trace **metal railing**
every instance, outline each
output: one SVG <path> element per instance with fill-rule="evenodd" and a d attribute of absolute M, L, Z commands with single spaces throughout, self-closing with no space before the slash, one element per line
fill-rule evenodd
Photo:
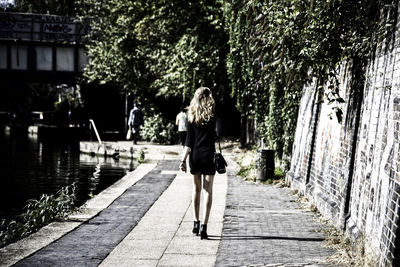
<path fill-rule="evenodd" d="M 102 140 L 101 142 L 100 136 L 95 125 L 94 121 L 91 119 L 89 119 L 89 120 L 91 127 L 93 127 L 95 133 L 97 138 L 100 145 L 102 145 Z"/>

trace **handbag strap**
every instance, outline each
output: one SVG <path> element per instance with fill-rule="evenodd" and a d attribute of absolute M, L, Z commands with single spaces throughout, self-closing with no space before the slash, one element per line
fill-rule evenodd
<path fill-rule="evenodd" d="M 221 148 L 220 141 L 219 137 L 217 137 L 219 148 L 220 154 L 222 154 Z"/>

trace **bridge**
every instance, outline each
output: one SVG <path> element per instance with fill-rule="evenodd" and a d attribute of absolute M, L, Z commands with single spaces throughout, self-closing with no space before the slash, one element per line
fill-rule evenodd
<path fill-rule="evenodd" d="M 71 17 L 52 15 L 0 12 L 0 80 L 3 82 L 12 81 L 57 83 L 72 82 L 82 73 L 84 66 L 89 62 L 83 45 L 84 37 L 88 31 L 88 27 L 81 23 L 75 18 Z"/>

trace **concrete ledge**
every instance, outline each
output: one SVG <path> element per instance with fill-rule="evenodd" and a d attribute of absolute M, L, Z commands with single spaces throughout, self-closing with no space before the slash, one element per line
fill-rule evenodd
<path fill-rule="evenodd" d="M 80 144 L 80 152 L 82 153 L 99 155 L 107 157 L 120 157 L 125 158 L 136 159 L 140 157 L 140 152 L 143 151 L 146 159 L 153 160 L 161 160 L 168 156 L 168 158 L 179 158 L 181 147 L 177 145 L 170 146 L 164 145 L 158 145 L 141 142 L 135 145 L 130 141 L 103 142 L 100 144 L 96 141 L 97 142 L 89 141 L 81 141 Z"/>

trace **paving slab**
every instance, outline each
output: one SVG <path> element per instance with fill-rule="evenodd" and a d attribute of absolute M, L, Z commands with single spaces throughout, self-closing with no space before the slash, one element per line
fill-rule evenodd
<path fill-rule="evenodd" d="M 157 266 L 160 267 L 178 267 L 176 266 L 185 267 L 210 267 L 214 266 L 215 261 L 215 257 L 210 257 L 210 255 L 197 255 L 189 254 L 191 255 L 177 254 L 165 254 L 163 258 L 162 258 Z"/>

